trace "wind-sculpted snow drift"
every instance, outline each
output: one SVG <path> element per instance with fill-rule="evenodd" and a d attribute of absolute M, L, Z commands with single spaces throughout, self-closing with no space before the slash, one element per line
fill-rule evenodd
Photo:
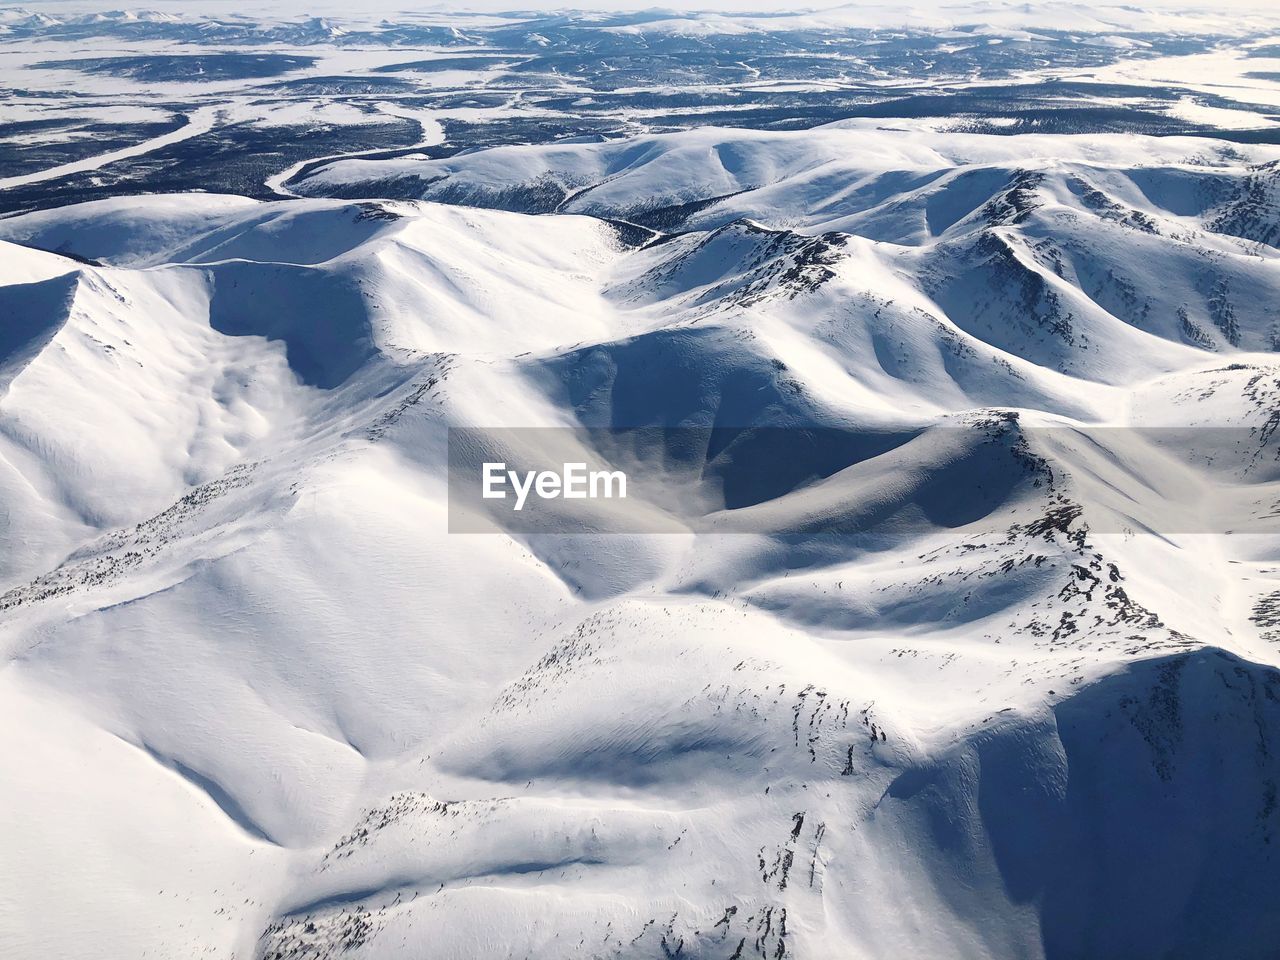
<path fill-rule="evenodd" d="M 1207 140 L 948 135 L 841 125 L 790 134 L 702 130 L 621 142 L 493 149 L 442 160 L 335 161 L 290 186 L 318 198 L 266 204 L 204 194 L 109 200 L 0 220 L 0 511 L 7 548 L 2 555 L 4 900 L 31 905 L 14 916 L 20 955 L 310 958 L 1271 957 L 1280 938 L 1280 690 L 1276 535 L 1280 252 L 1274 244 L 1276 150 Z M 648 458 L 708 523 L 693 529 L 663 500 L 636 505 L 680 532 L 450 534 L 446 452 L 449 427 L 559 428 L 597 456 Z M 608 448 L 596 440 L 610 427 L 717 438 L 707 444 Z M 1246 505 L 1224 525 L 1214 505 Z"/>

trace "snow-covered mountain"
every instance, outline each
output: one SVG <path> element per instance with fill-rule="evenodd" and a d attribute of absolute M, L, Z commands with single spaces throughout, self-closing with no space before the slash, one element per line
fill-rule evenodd
<path fill-rule="evenodd" d="M 283 184 L 300 199 L 272 202 L 198 193 L 108 199 L 0 219 L 0 838 L 0 933 L 12 957 L 467 958 L 1270 958 L 1279 939 L 1280 573 L 1277 550 L 1280 253 L 1276 232 L 1279 148 L 1194 137 L 976 135 L 906 121 L 855 121 L 789 132 L 705 129 L 621 139 L 320 163 Z M 616 526 L 450 534 L 449 428 L 542 428 L 585 456 L 646 467 L 658 477 Z"/>

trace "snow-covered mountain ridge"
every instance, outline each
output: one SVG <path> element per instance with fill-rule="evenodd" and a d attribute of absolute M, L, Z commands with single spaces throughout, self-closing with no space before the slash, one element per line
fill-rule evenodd
<path fill-rule="evenodd" d="M 1277 939 L 1280 719 L 1276 545 L 1267 528 L 1160 527 L 1153 505 L 1245 500 L 1263 520 L 1277 498 L 1275 148 L 1176 138 L 988 137 L 849 125 L 786 134 L 704 130 L 635 140 L 487 150 L 440 160 L 337 161 L 290 185 L 297 193 L 350 194 L 271 203 L 199 194 L 109 200 L 0 219 L 0 509 L 7 549 L 0 561 L 5 839 L 13 869 L 0 884 L 19 955 L 285 957 L 1266 957 Z M 449 535 L 448 427 L 565 427 L 585 449 L 602 426 L 733 430 L 733 450 L 659 450 L 672 481 L 723 533 Z M 847 439 L 822 450 L 772 445 L 807 428 Z M 769 460 L 786 462 L 773 487 L 752 482 Z"/>

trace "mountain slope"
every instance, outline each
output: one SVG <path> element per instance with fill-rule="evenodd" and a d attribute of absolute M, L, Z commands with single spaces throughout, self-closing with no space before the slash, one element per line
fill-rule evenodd
<path fill-rule="evenodd" d="M 310 199 L 270 204 L 199 195 L 107 201 L 3 220 L 0 490 L 4 736 L 5 901 L 19 905 L 19 951 L 65 956 L 411 957 L 899 957 L 1269 955 L 1276 930 L 1265 895 L 1277 878 L 1275 548 L 1264 516 L 1274 495 L 1276 252 L 1217 224 L 1268 160 L 1198 140 L 1206 165 L 1180 162 L 1185 141 L 1103 140 L 1052 161 L 1025 153 L 1036 139 L 874 135 L 865 151 L 825 157 L 856 130 L 827 129 L 800 135 L 713 133 L 458 156 L 446 174 L 469 203 L 553 180 L 571 198 L 552 216 L 412 201 Z M 448 428 L 564 428 L 553 442 L 653 476 L 614 532 L 450 534 Z M 654 234 L 598 217 L 634 219 L 645 196 Z"/>

